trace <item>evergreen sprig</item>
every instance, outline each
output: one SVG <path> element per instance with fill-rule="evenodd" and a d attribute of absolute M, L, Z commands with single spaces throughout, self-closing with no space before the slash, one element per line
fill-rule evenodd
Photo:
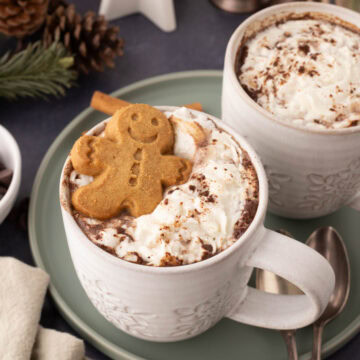
<path fill-rule="evenodd" d="M 24 50 L 14 55 L 9 52 L 0 57 L 0 96 L 9 100 L 15 100 L 21 97 L 42 98 L 46 98 L 50 95 L 58 97 L 63 96 L 68 88 L 74 85 L 77 73 L 71 69 L 74 62 L 73 56 L 69 55 L 63 45 L 55 41 L 50 47 L 46 48 L 40 42 L 36 42 L 27 46 Z"/>

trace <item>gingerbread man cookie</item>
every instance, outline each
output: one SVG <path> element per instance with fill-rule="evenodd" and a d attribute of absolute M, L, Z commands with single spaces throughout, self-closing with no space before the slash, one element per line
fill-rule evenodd
<path fill-rule="evenodd" d="M 136 217 L 146 214 L 151 213 L 163 198 L 163 188 L 186 182 L 191 172 L 192 166 L 190 161 L 173 155 L 174 136 L 173 129 L 168 119 L 160 110 L 144 104 L 134 104 L 117 111 L 107 125 L 104 137 L 83 135 L 76 141 L 71 152 L 71 159 L 74 169 L 80 173 L 94 177 L 94 181 L 87 185 L 77 189 L 72 196 L 72 203 L 74 208 L 87 216 L 103 220 L 117 215 L 123 210 L 128 210 L 131 215 Z"/>

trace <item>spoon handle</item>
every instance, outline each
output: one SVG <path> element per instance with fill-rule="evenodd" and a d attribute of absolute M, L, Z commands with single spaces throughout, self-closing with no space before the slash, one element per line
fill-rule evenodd
<path fill-rule="evenodd" d="M 322 337 L 324 327 L 321 323 L 320 325 L 314 324 L 313 329 L 313 333 L 314 338 L 313 341 L 312 360 L 321 360 Z"/>
<path fill-rule="evenodd" d="M 280 332 L 283 337 L 287 347 L 288 355 L 288 360 L 298 360 L 298 355 L 296 342 L 295 335 L 295 330 L 281 330 Z"/>

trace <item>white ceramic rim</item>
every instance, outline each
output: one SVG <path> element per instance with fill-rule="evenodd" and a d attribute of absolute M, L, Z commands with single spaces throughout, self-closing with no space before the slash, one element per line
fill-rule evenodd
<path fill-rule="evenodd" d="M 254 14 L 241 23 L 232 35 L 227 46 L 225 61 L 225 65 L 231 68 L 230 74 L 231 80 L 235 85 L 236 90 L 241 97 L 252 107 L 268 119 L 274 121 L 278 124 L 298 130 L 301 130 L 305 132 L 327 135 L 342 135 L 360 132 L 360 124 L 354 127 L 337 129 L 312 129 L 279 120 L 274 116 L 259 105 L 247 94 L 241 85 L 236 75 L 235 68 L 236 55 L 243 35 L 247 27 L 252 23 L 265 18 L 268 13 L 292 12 L 294 10 L 299 10 L 299 8 L 304 7 L 304 12 L 315 11 L 328 13 L 332 10 L 336 10 L 337 14 L 336 15 L 331 11 L 331 15 L 341 18 L 341 14 L 343 13 L 358 17 L 360 22 L 360 14 L 356 12 L 346 8 L 331 4 L 327 4 L 318 2 L 310 2 L 300 1 L 281 4 L 268 7 Z"/>
<path fill-rule="evenodd" d="M 6 146 L 10 144 L 10 153 L 13 158 L 14 162 L 13 174 L 11 182 L 8 188 L 6 193 L 2 199 L 0 199 L 0 212 L 1 214 L 12 200 L 14 195 L 18 190 L 20 184 L 21 176 L 21 156 L 19 147 L 15 139 L 9 131 L 4 127 L 0 124 L 0 138 L 6 138 Z"/>
<path fill-rule="evenodd" d="M 96 245 L 85 235 L 69 212 L 63 208 L 62 204 L 60 204 L 62 212 L 68 215 L 68 219 L 76 233 L 76 238 L 72 241 L 81 241 L 89 250 L 95 252 L 106 260 L 116 265 L 123 266 L 133 271 L 160 274 L 158 275 L 181 274 L 185 272 L 201 270 L 225 259 L 253 235 L 259 227 L 262 227 L 266 212 L 268 201 L 268 183 L 264 168 L 258 156 L 249 143 L 241 136 L 229 126 L 222 122 L 217 118 L 211 115 L 205 113 L 208 117 L 216 122 L 223 129 L 231 134 L 239 143 L 242 148 L 247 152 L 256 171 L 258 177 L 259 189 L 259 202 L 256 214 L 249 227 L 236 242 L 224 250 L 210 258 L 195 263 L 170 267 L 160 267 L 148 266 L 129 262 L 110 254 Z M 180 107 L 172 106 L 155 106 L 163 111 L 173 111 Z M 61 186 L 63 179 L 65 166 L 69 158 L 66 158 L 61 174 L 59 191 L 61 191 Z M 108 119 L 103 120 L 103 121 L 91 128 L 91 130 L 95 129 Z M 195 113 L 201 113 L 194 110 L 190 110 Z"/>

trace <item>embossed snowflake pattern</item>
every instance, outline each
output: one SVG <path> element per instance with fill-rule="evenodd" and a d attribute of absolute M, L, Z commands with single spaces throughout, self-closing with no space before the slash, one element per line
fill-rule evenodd
<path fill-rule="evenodd" d="M 319 210 L 331 210 L 340 207 L 354 196 L 360 187 L 360 157 L 351 162 L 347 168 L 335 173 L 327 175 L 314 174 L 309 174 L 307 177 L 309 193 L 305 196 L 303 201 L 297 204 L 299 207 L 304 209 Z"/>
<path fill-rule="evenodd" d="M 280 207 L 283 206 L 283 202 L 280 198 L 280 194 L 282 186 L 285 183 L 291 182 L 292 178 L 288 175 L 280 173 L 272 169 L 268 166 L 265 165 L 264 167 L 267 175 L 269 188 L 269 198 L 272 204 Z"/>
<path fill-rule="evenodd" d="M 123 302 L 111 293 L 100 280 L 91 280 L 82 274 L 81 277 L 82 283 L 86 291 L 89 298 L 97 310 L 109 321 L 119 328 L 131 334 L 144 337 L 149 336 L 153 336 L 153 334 L 149 332 L 149 321 L 155 319 L 157 315 L 138 311 L 127 305 L 123 304 Z"/>
<path fill-rule="evenodd" d="M 178 324 L 175 329 L 170 335 L 176 337 L 181 336 L 188 336 L 195 335 L 206 330 L 214 325 L 235 306 L 236 302 L 239 298 L 235 296 L 231 296 L 230 286 L 232 285 L 228 281 L 221 289 L 217 290 L 215 294 L 209 299 L 199 304 L 192 308 L 188 307 L 174 310 L 175 316 L 176 314 Z"/>

